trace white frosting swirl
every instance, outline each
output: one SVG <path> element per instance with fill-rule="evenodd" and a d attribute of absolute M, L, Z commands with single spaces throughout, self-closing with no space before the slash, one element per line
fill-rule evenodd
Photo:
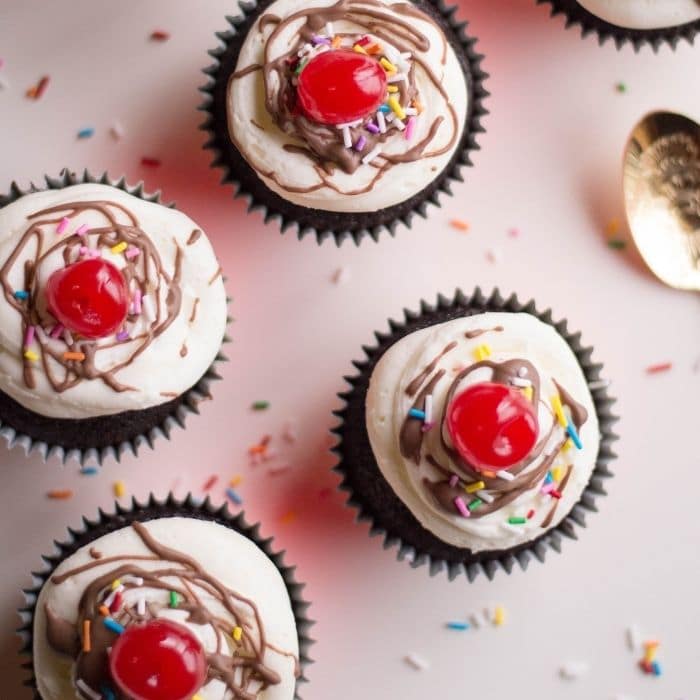
<path fill-rule="evenodd" d="M 394 491 L 423 526 L 445 542 L 474 551 L 506 549 L 533 540 L 561 521 L 580 498 L 595 466 L 599 443 L 598 421 L 586 380 L 573 352 L 556 330 L 529 314 L 483 313 L 428 327 L 405 336 L 384 353 L 373 371 L 366 400 L 366 424 L 372 448 L 382 474 Z M 488 345 L 492 354 L 487 358 L 497 363 L 517 359 L 529 361 L 539 373 L 541 392 L 538 413 L 541 439 L 552 432 L 541 455 L 530 463 L 522 473 L 533 472 L 566 436 L 553 416 L 549 398 L 557 392 L 553 379 L 588 411 L 588 417 L 579 434 L 584 448 L 561 451 L 552 464 L 552 469 L 573 467 L 554 515 L 547 527 L 541 525 L 555 502 L 553 497 L 541 493 L 541 482 L 533 489 L 527 490 L 510 503 L 479 518 L 460 516 L 456 509 L 450 513 L 436 500 L 424 479 L 434 482 L 445 480 L 445 475 L 427 461 L 426 455 L 431 454 L 444 468 L 460 473 L 442 447 L 439 427 L 445 413 L 447 393 L 457 374 L 463 369 L 476 363 L 475 350 L 479 345 Z M 419 465 L 401 455 L 400 432 L 415 398 L 406 393 L 407 386 L 454 341 L 457 345 L 437 361 L 434 370 L 447 370 L 433 390 L 433 415 L 437 426 L 424 434 Z M 479 367 L 459 384 L 458 392 L 473 383 L 490 380 L 491 370 Z M 525 517 L 533 509 L 536 514 L 523 524 L 512 525 L 507 522 L 510 517 Z M 464 334 L 477 330 L 489 331 L 470 340 Z M 465 503 L 469 503 L 475 496 L 464 494 Z M 502 331 L 487 330 L 502 326 Z M 449 435 L 443 434 L 449 446 Z"/>
<path fill-rule="evenodd" d="M 108 415 L 160 405 L 185 392 L 203 376 L 219 351 L 226 325 L 226 297 L 217 259 L 209 241 L 204 234 L 188 245 L 192 232 L 199 227 L 182 212 L 132 196 L 116 188 L 100 184 L 83 184 L 29 194 L 0 209 L 0 266 L 8 260 L 39 211 L 72 203 L 102 202 L 123 206 L 136 217 L 140 227 L 158 251 L 164 272 L 173 277 L 178 247 L 181 252 L 181 308 L 170 326 L 115 375 L 119 383 L 133 388 L 126 391 L 116 391 L 100 379 L 83 379 L 65 391 L 57 392 L 50 383 L 40 361 L 33 363 L 34 389 L 26 384 L 23 374 L 24 339 L 21 314 L 0 293 L 0 388 L 26 408 L 45 416 L 77 419 Z M 96 228 L 108 225 L 104 214 L 93 208 L 82 211 L 61 235 L 54 224 L 42 226 L 43 251 L 74 232 L 81 224 Z M 133 346 L 111 337 L 97 340 L 96 366 L 100 371 L 107 372 L 125 360 Z M 32 237 L 9 272 L 8 282 L 21 291 L 24 285 L 24 263 L 39 254 L 36 239 Z M 65 266 L 60 248 L 42 262 L 38 285 L 40 290 L 52 272 Z M 124 266 L 123 254 L 116 255 L 104 247 L 101 255 L 118 266 Z M 161 286 L 159 299 L 162 309 L 167 305 L 168 284 Z M 127 214 L 115 207 L 110 210 L 120 223 L 127 223 Z M 36 351 L 39 343 L 59 343 L 36 335 L 32 347 Z M 145 330 L 149 322 L 145 310 L 139 322 Z M 60 219 L 63 214 L 59 213 L 44 218 Z M 94 238 L 88 234 L 88 243 L 94 244 Z"/>
<path fill-rule="evenodd" d="M 292 700 L 295 692 L 295 659 L 298 655 L 298 641 L 295 621 L 288 594 L 282 576 L 269 558 L 251 541 L 242 535 L 216 522 L 183 517 L 174 517 L 148 521 L 144 525 L 149 534 L 161 544 L 193 557 L 204 569 L 227 587 L 253 601 L 258 609 L 268 644 L 284 653 L 268 648 L 263 659 L 266 666 L 279 674 L 281 682 L 270 686 L 257 694 L 258 700 Z M 33 657 L 38 690 L 43 700 L 83 700 L 73 682 L 74 660 L 53 650 L 47 640 L 47 619 L 45 609 L 47 603 L 55 615 L 71 623 L 78 620 L 78 603 L 87 586 L 98 577 L 114 569 L 117 564 L 108 562 L 56 584 L 49 580 L 44 585 L 37 600 L 33 631 Z M 152 554 L 132 527 L 125 527 L 95 540 L 66 559 L 56 569 L 55 576 L 96 561 L 90 554 L 91 547 L 102 554 L 104 559 L 114 556 L 142 556 Z M 158 617 L 168 617 L 187 627 L 198 637 L 206 652 L 216 652 L 216 637 L 211 627 L 187 621 L 187 612 L 167 608 L 168 592 L 150 587 L 146 583 L 141 587 L 127 589 L 124 595 L 124 605 L 135 605 L 138 597 L 144 596 L 147 604 L 154 603 L 159 610 Z M 211 680 L 197 693 L 204 700 L 230 700 L 233 696 L 220 680 Z M 213 596 L 198 588 L 197 594 L 202 604 L 222 619 L 231 619 L 230 614 Z M 133 564 L 147 571 L 162 567 L 163 561 L 147 561 L 127 558 L 118 563 Z M 223 644 L 223 652 L 231 653 L 229 645 Z"/>
<path fill-rule="evenodd" d="M 700 19 L 700 3 L 696 0 L 577 0 L 579 4 L 593 14 L 610 23 L 622 27 L 643 30 L 673 27 L 695 21 Z"/>
<path fill-rule="evenodd" d="M 362 165 L 351 175 L 337 168 L 333 175 L 323 175 L 332 186 L 323 185 L 317 166 L 307 155 L 283 150 L 286 143 L 304 147 L 303 142 L 281 131 L 266 109 L 263 77 L 260 69 L 230 80 L 228 91 L 229 132 L 242 154 L 269 188 L 292 203 L 310 208 L 341 212 L 367 212 L 379 210 L 405 201 L 429 185 L 444 168 L 457 150 L 466 119 L 468 99 L 464 73 L 454 51 L 438 27 L 426 16 L 425 21 L 411 15 L 410 23 L 429 39 L 430 49 L 418 53 L 421 60 L 428 65 L 446 91 L 456 112 L 456 137 L 452 146 L 443 154 L 393 165 L 385 176 L 367 192 L 352 194 L 369 186 L 378 171 L 370 165 Z M 431 125 L 438 116 L 445 117 L 426 150 L 436 152 L 449 143 L 455 129 L 444 98 L 423 69 L 416 64 L 415 81 L 424 111 L 418 116 L 412 140 L 405 140 L 400 132 L 382 144 L 381 151 L 391 155 L 403 154 L 428 135 Z M 240 52 L 236 72 L 265 62 L 264 53 L 268 38 L 276 26 L 268 23 L 261 32 L 259 18 L 249 32 Z M 308 0 L 276 0 L 262 14 L 284 18 L 309 7 Z M 268 47 L 270 61 L 287 53 L 301 23 L 295 22 Z M 365 34 L 366 30 L 351 20 L 333 22 L 334 33 Z M 318 8 L 334 5 L 337 0 L 313 0 Z M 388 8 L 405 0 L 381 0 Z M 305 188 L 319 187 L 311 192 L 289 191 L 296 188 Z"/>

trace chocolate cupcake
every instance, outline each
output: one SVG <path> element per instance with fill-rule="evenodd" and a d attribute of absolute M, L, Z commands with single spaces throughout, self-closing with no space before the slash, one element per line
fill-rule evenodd
<path fill-rule="evenodd" d="M 619 48 L 629 41 L 637 51 L 642 45 L 649 45 L 656 51 L 661 44 L 666 43 L 674 48 L 682 38 L 692 44 L 700 26 L 700 1 L 691 0 L 536 0 L 540 4 L 552 4 L 552 15 L 563 14 L 567 20 L 567 27 L 579 24 L 583 36 L 593 33 L 597 35 L 601 44 L 611 37 Z"/>
<path fill-rule="evenodd" d="M 144 195 L 141 186 L 129 189 L 123 180 L 113 185 L 105 175 L 99 181 L 86 174 L 79 178 L 66 173 L 59 179 L 47 178 L 45 190 L 22 191 L 14 185 L 9 195 L 0 199 L 0 432 L 10 443 L 40 450 L 42 454 L 101 461 L 108 453 L 117 457 L 127 448 L 135 452 L 143 441 L 150 445 L 159 434 L 167 435 L 174 424 L 184 425 L 185 414 L 196 411 L 198 402 L 209 395 L 208 383 L 216 377 L 212 364 L 219 359 L 226 323 L 226 298 L 219 264 L 208 240 L 199 227 L 183 213 L 157 203 L 158 197 Z"/>
<path fill-rule="evenodd" d="M 278 219 L 283 230 L 296 225 L 300 237 L 313 232 L 319 241 L 332 236 L 338 243 L 350 236 L 358 243 L 367 233 L 376 239 L 382 230 L 393 231 L 400 220 L 408 226 L 415 211 L 424 217 L 427 202 L 437 203 L 438 191 L 449 192 L 449 180 L 461 180 L 461 165 L 470 164 L 469 151 L 476 148 L 475 136 L 482 128 L 485 74 L 480 70 L 481 57 L 472 51 L 475 41 L 464 34 L 466 24 L 453 21 L 455 8 L 427 1 L 375 0 L 265 0 L 244 5 L 244 14 L 230 20 L 231 30 L 218 35 L 224 45 L 210 53 L 217 62 L 205 71 L 211 78 L 204 88 L 207 119 L 202 128 L 211 134 L 206 146 L 215 152 L 214 165 L 224 168 L 224 181 L 234 183 L 238 195 L 248 197 L 252 208 L 263 208 L 265 220 Z"/>
<path fill-rule="evenodd" d="M 44 558 L 49 568 L 36 575 L 40 584 L 27 592 L 28 606 L 21 611 L 25 623 L 22 629 L 36 698 L 43 700 L 82 700 L 96 698 L 167 698 L 171 700 L 242 698 L 250 700 L 291 700 L 297 697 L 311 641 L 306 632 L 312 623 L 304 616 L 308 605 L 300 599 L 302 586 L 294 581 L 293 568 L 283 566 L 282 555 L 273 551 L 270 539 L 261 540 L 256 526 L 247 525 L 242 515 L 231 517 L 224 506 L 215 510 L 208 502 L 196 507 L 190 497 L 181 502 L 171 497 L 161 503 L 152 498 L 143 506 L 134 501 L 130 510 L 119 507 L 113 516 L 102 513 L 96 522 L 86 521 L 83 531 L 70 530 L 71 540 L 58 545 L 58 553 Z"/>
<path fill-rule="evenodd" d="M 336 430 L 343 489 L 350 493 L 349 503 L 371 522 L 373 534 L 384 533 L 385 547 L 399 545 L 398 558 L 409 558 L 414 566 L 430 562 L 431 574 L 445 568 L 451 579 L 464 572 L 471 581 L 481 569 L 491 578 L 499 567 L 510 572 L 516 560 L 524 569 L 531 555 L 542 561 L 549 547 L 559 551 L 561 536 L 575 537 L 574 524 L 585 525 L 585 510 L 595 510 L 594 497 L 605 492 L 601 480 L 611 475 L 607 463 L 614 457 L 611 403 L 600 375 L 602 365 L 591 363 L 591 348 L 581 347 L 578 334 L 569 333 L 565 321 L 553 323 L 550 312 L 538 313 L 533 302 L 521 304 L 514 295 L 505 301 L 496 290 L 488 299 L 478 289 L 469 297 L 458 291 L 452 302 L 440 297 L 435 308 L 423 303 L 419 314 L 407 312 L 404 323 L 390 322 L 391 334 L 377 333 L 378 346 L 365 349 L 367 358 L 355 364 L 360 374 L 348 379 L 352 390 L 340 395 L 347 405 L 337 413 L 342 422 Z"/>

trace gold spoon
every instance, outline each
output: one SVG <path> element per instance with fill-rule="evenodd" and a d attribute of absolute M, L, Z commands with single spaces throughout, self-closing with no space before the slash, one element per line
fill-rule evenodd
<path fill-rule="evenodd" d="M 637 248 L 651 271 L 665 283 L 676 288 L 688 290 L 700 290 L 700 124 L 681 114 L 660 111 L 647 114 L 634 128 L 625 148 L 623 172 L 623 186 L 626 214 L 631 234 Z"/>

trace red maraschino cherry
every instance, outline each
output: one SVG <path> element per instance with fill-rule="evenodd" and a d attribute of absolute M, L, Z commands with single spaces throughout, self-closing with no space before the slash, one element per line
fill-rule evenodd
<path fill-rule="evenodd" d="M 300 73 L 297 88 L 298 99 L 301 109 L 308 118 L 321 124 L 336 125 L 361 119 L 376 110 L 386 97 L 387 80 L 385 71 L 379 63 L 369 56 L 346 50 L 330 50 L 319 54 L 310 60 Z"/>
<path fill-rule="evenodd" d="M 134 700 L 190 700 L 203 685 L 206 678 L 207 666 L 203 649 L 197 638 L 186 627 L 165 619 L 157 619 L 147 623 L 130 626 L 115 640 L 109 655 L 110 670 L 113 681 L 126 696 Z"/>
<path fill-rule="evenodd" d="M 538 421 L 535 408 L 518 389 L 492 382 L 484 382 L 470 386 L 452 399 L 447 411 L 447 427 L 454 446 L 460 455 L 467 463 L 480 470 L 493 470 L 508 469 L 525 458 L 536 444 L 538 433 Z"/>
<path fill-rule="evenodd" d="M 88 338 L 100 338 L 113 334 L 122 326 L 128 311 L 128 290 L 122 273 L 113 264 L 101 259 L 93 258 L 81 260 L 56 271 L 51 274 L 47 282 L 45 290 L 48 308 L 52 315 L 69 330 Z"/>

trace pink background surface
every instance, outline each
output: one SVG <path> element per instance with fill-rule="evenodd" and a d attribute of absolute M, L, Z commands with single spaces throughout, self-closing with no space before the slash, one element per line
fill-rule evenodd
<path fill-rule="evenodd" d="M 306 699 L 349 698 L 526 698 L 589 700 L 624 693 L 639 700 L 690 698 L 700 689 L 697 649 L 699 568 L 695 548 L 699 539 L 696 393 L 700 376 L 692 370 L 700 352 L 697 297 L 663 287 L 643 269 L 630 249 L 622 253 L 606 247 L 603 231 L 609 219 L 621 216 L 620 153 L 630 127 L 646 111 L 663 106 L 700 117 L 698 49 L 622 51 L 584 39 L 529 0 L 463 1 L 459 9 L 486 56 L 490 111 L 474 166 L 439 210 L 393 238 L 338 248 L 280 234 L 220 186 L 201 143 L 198 87 L 216 31 L 227 28 L 223 15 L 235 13 L 234 1 L 4 0 L 0 8 L 0 75 L 7 85 L 0 93 L 0 182 L 5 190 L 14 178 L 22 185 L 65 166 L 125 175 L 174 200 L 208 231 L 226 271 L 235 319 L 223 379 L 185 432 L 119 464 L 109 461 L 97 477 L 80 476 L 75 462 L 64 465 L 2 448 L 0 631 L 1 697 L 25 699 L 14 634 L 23 588 L 56 537 L 113 502 L 112 482 L 123 479 L 130 495 L 200 492 L 211 473 L 222 477 L 211 495 L 220 503 L 227 479 L 241 473 L 245 509 L 298 565 L 317 624 Z M 540 566 L 468 585 L 398 563 L 352 516 L 335 489 L 329 434 L 343 375 L 387 319 L 424 298 L 476 286 L 513 291 L 569 319 L 605 365 L 620 412 L 617 475 L 581 538 Z M 624 627 L 634 622 L 661 641 L 662 678 L 643 676 L 624 642 Z M 291 471 L 276 478 L 248 465 L 247 447 L 269 431 Z M 449 632 L 443 624 L 494 603 L 505 604 L 509 621 L 504 628 Z M 585 677 L 567 684 L 556 673 L 566 660 L 586 661 L 592 668 Z M 41 101 L 26 100 L 24 91 L 46 73 L 52 80 Z M 401 660 L 411 651 L 431 662 L 428 671 L 414 671 Z M 291 446 L 280 441 L 287 420 L 295 419 L 300 439 Z M 675 363 L 671 372 L 648 377 L 644 367 L 664 360 Z M 44 494 L 59 487 L 75 491 L 72 501 L 49 501 Z M 147 41 L 153 28 L 172 32 L 166 44 Z M 124 126 L 124 140 L 115 143 L 107 131 L 116 120 Z M 255 399 L 271 400 L 271 410 L 257 414 L 248 407 Z M 74 135 L 83 126 L 95 126 L 95 137 L 79 142 Z M 448 226 L 455 216 L 471 223 L 467 235 Z M 139 166 L 144 154 L 163 160 L 158 170 Z M 339 267 L 347 268 L 348 282 L 334 286 L 331 277 Z M 613 86 L 622 79 L 628 94 L 618 95 Z"/>

